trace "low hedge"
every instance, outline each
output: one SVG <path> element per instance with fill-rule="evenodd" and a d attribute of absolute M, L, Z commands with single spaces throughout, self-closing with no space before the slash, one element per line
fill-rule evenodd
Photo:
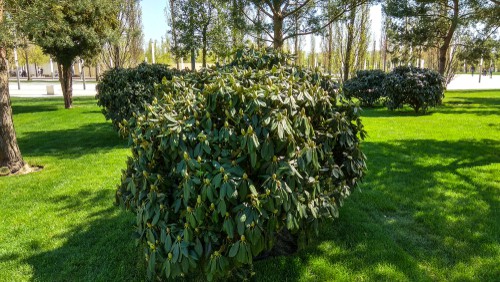
<path fill-rule="evenodd" d="M 255 257 L 272 248 L 278 235 L 287 232 L 299 234 L 317 230 L 320 220 L 337 217 L 340 205 L 361 180 L 366 169 L 365 156 L 360 149 L 360 143 L 365 134 L 359 115 L 359 110 L 353 103 L 338 96 L 330 78 L 319 72 L 279 65 L 258 64 L 254 62 L 241 61 L 229 67 L 189 74 L 164 81 L 158 89 L 160 98 L 152 101 L 145 112 L 136 114 L 129 122 L 132 153 L 117 191 L 117 200 L 121 206 L 136 213 L 136 236 L 144 245 L 149 277 L 160 279 L 199 275 L 209 280 L 226 278 L 239 272 L 244 265 L 251 265 Z"/>
<path fill-rule="evenodd" d="M 142 63 L 135 68 L 131 68 L 127 69 L 119 68 L 110 69 L 103 74 L 97 86 L 97 103 L 101 108 L 107 120 L 111 119 L 112 123 L 117 129 L 121 129 L 124 136 L 127 128 L 123 126 L 123 122 L 131 118 L 133 113 L 142 111 L 145 103 L 150 103 L 154 99 L 155 85 L 161 83 L 163 78 L 170 80 L 175 76 L 184 73 L 175 69 L 170 69 L 167 65 Z"/>
<path fill-rule="evenodd" d="M 382 86 L 384 80 L 387 74 L 381 70 L 364 70 L 355 72 L 357 76 L 345 82 L 343 86 L 343 91 L 344 95 L 348 98 L 357 98 L 362 106 L 366 106 L 371 107 L 375 105 L 384 95 L 384 90 Z"/>

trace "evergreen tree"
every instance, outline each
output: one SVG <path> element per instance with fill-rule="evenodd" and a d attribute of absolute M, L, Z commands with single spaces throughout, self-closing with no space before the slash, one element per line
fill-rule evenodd
<path fill-rule="evenodd" d="M 385 13 L 390 17 L 390 24 L 388 35 L 392 39 L 395 46 L 405 46 L 399 50 L 402 56 L 407 59 L 413 55 L 413 50 L 437 48 L 438 52 L 438 72 L 448 78 L 452 76 L 450 66 L 451 66 L 450 59 L 454 57 L 451 48 L 457 31 L 464 27 L 473 26 L 481 26 L 488 30 L 496 30 L 500 24 L 500 6 L 489 0 L 437 0 L 427 1 L 407 0 L 403 1 L 395 0 L 387 0 L 384 6 Z"/>

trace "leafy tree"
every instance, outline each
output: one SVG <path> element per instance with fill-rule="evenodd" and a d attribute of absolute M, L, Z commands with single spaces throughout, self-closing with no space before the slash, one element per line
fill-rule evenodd
<path fill-rule="evenodd" d="M 26 65 L 28 72 L 28 79 L 30 79 L 29 66 L 30 62 L 34 64 L 35 64 L 35 69 L 41 64 L 49 61 L 49 57 L 45 54 L 44 54 L 42 49 L 39 46 L 32 44 L 27 43 L 24 47 L 19 49 L 19 63 L 22 65 Z M 36 77 L 39 74 L 35 74 Z"/>
<path fill-rule="evenodd" d="M 118 13 L 113 1 L 91 0 L 80 1 L 60 0 L 33 0 L 29 1 L 22 1 L 22 8 L 19 22 L 22 29 L 29 37 L 33 41 L 43 49 L 45 53 L 50 55 L 58 61 L 59 77 L 63 92 L 66 108 L 72 108 L 72 65 L 77 58 L 92 58 L 98 55 L 105 41 L 113 30 L 117 28 L 116 14 Z"/>
<path fill-rule="evenodd" d="M 467 38 L 464 43 L 464 47 L 458 55 L 459 60 L 466 62 L 473 65 L 479 63 L 481 59 L 483 59 L 485 68 L 489 68 L 490 62 L 496 62 L 500 57 L 500 40 L 496 38 L 492 37 L 483 40 L 474 38 Z"/>
<path fill-rule="evenodd" d="M 5 15 L 7 9 L 12 7 L 10 2 L 5 1 L 7 0 L 0 0 L 0 30 L 3 30 L 0 34 L 0 175 L 7 175 L 21 170 L 25 165 L 17 142 L 15 130 L 12 118 L 12 112 L 8 82 L 8 71 L 7 48 L 13 39 L 9 37 L 10 33 L 4 31 L 9 31 L 11 26 L 9 20 Z"/>

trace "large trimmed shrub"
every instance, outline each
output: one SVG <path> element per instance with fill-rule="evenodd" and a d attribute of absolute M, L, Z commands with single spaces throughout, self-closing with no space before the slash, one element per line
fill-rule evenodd
<path fill-rule="evenodd" d="M 364 70 L 356 72 L 356 77 L 346 81 L 343 86 L 343 91 L 344 95 L 348 98 L 357 98 L 362 106 L 366 106 L 371 107 L 376 103 L 382 98 L 384 94 L 384 90 L 382 86 L 383 80 L 385 79 L 386 73 L 381 70 Z"/>
<path fill-rule="evenodd" d="M 154 97 L 155 89 L 155 84 L 160 84 L 163 78 L 170 80 L 174 76 L 183 73 L 175 69 L 170 69 L 167 65 L 142 63 L 135 68 L 130 68 L 126 69 L 120 68 L 114 68 L 107 71 L 103 74 L 100 81 L 97 86 L 97 104 L 102 107 L 102 111 L 108 121 L 110 119 L 115 127 L 123 130 L 122 134 L 126 133 L 126 127 L 123 127 L 123 122 L 131 118 L 133 113 L 143 111 L 145 104 L 151 103 Z"/>
<path fill-rule="evenodd" d="M 256 256 L 272 248 L 278 233 L 289 232 L 295 234 L 318 229 L 319 220 L 337 217 L 340 205 L 362 179 L 365 168 L 365 157 L 360 148 L 360 141 L 365 135 L 359 115 L 359 109 L 352 103 L 339 98 L 329 82 L 330 78 L 318 72 L 276 65 L 271 68 L 253 69 L 245 62 L 232 67 L 194 73 L 164 81 L 158 89 L 163 97 L 153 101 L 146 111 L 129 120 L 132 154 L 117 192 L 117 200 L 121 206 L 136 212 L 136 237 L 144 244 L 149 276 L 162 279 L 188 275 L 201 275 L 209 280 L 233 276 L 242 265 L 250 265 Z"/>
<path fill-rule="evenodd" d="M 444 78 L 437 72 L 432 70 L 413 67 L 397 67 L 390 73 L 386 77 L 383 83 L 383 87 L 387 97 L 387 107 L 391 110 L 402 108 L 405 103 L 415 110 L 417 114 L 419 111 L 426 112 L 429 107 L 434 107 L 441 104 L 442 100 L 444 97 Z"/>

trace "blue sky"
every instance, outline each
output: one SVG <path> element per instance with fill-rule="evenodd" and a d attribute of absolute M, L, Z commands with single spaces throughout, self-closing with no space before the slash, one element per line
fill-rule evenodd
<path fill-rule="evenodd" d="M 164 11 L 167 4 L 167 0 L 143 0 L 140 1 L 142 8 L 142 18 L 144 30 L 144 35 L 145 45 L 151 39 L 156 40 L 160 43 L 161 38 L 166 36 L 167 24 Z M 379 5 L 371 7 L 370 16 L 372 23 L 372 32 L 379 41 L 380 36 L 381 22 L 381 6 Z M 318 50 L 320 42 L 319 37 L 316 41 L 317 46 L 316 50 Z M 309 40 L 306 40 L 307 43 L 306 50 L 310 49 Z"/>
<path fill-rule="evenodd" d="M 166 6 L 167 0 L 142 0 L 140 2 L 142 9 L 142 21 L 144 29 L 144 37 L 145 43 L 151 39 L 160 41 L 162 37 L 165 37 L 167 29 L 167 24 L 165 15 L 164 11 Z"/>

